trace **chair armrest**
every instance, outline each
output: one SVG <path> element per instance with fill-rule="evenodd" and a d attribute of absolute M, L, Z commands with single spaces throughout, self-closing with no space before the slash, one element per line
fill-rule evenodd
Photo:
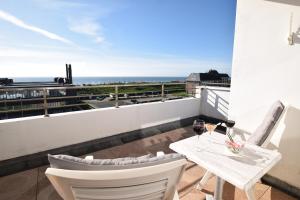
<path fill-rule="evenodd" d="M 177 189 L 174 194 L 173 200 L 179 200 L 179 197 Z"/>
<path fill-rule="evenodd" d="M 157 157 L 165 155 L 166 154 L 162 151 L 158 151 L 156 154 Z"/>
<path fill-rule="evenodd" d="M 238 137 L 244 141 L 246 141 L 251 134 L 251 133 L 248 132 L 244 130 L 234 127 L 233 128 L 233 135 L 231 136 L 236 137 L 236 136 Z"/>
<path fill-rule="evenodd" d="M 93 155 L 89 155 L 84 158 L 87 160 L 93 160 L 94 159 Z"/>

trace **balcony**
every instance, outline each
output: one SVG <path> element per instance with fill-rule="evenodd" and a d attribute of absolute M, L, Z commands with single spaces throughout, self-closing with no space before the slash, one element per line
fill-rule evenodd
<path fill-rule="evenodd" d="M 32 199 L 42 200 L 46 199 L 57 200 L 61 199 L 52 186 L 44 173 L 48 165 L 44 166 L 6 176 L 0 178 L 0 199 L 15 200 L 34 200 Z M 174 142 L 181 139 L 192 136 L 193 132 L 190 126 L 187 126 L 153 136 L 141 139 L 109 148 L 99 151 L 91 153 L 96 158 L 114 158 L 128 156 L 137 156 L 144 155 L 148 153 L 155 153 L 158 151 L 163 151 L 167 153 L 171 151 L 168 147 L 170 143 Z M 190 162 L 178 186 L 179 196 L 182 200 L 204 199 L 206 193 L 211 195 L 214 191 L 214 187 L 215 181 L 213 177 L 204 188 L 201 192 L 194 187 L 204 174 L 205 170 Z M 266 200 L 270 199 L 274 200 L 278 199 L 291 200 L 296 199 L 286 194 L 275 188 L 263 183 L 257 183 L 255 187 L 256 197 L 257 199 Z M 224 185 L 223 200 L 237 200 L 246 199 L 244 192 L 236 188 L 230 184 L 227 183 Z"/>
<path fill-rule="evenodd" d="M 214 122 L 225 120 L 228 116 L 229 88 L 224 87 L 200 86 L 196 89 L 195 97 L 139 104 L 63 113 L 52 114 L 48 117 L 38 116 L 10 119 L 0 121 L 1 146 L 0 165 L 0 199 L 60 199 L 44 173 L 47 166 L 46 153 L 65 153 L 77 156 L 92 155 L 96 158 L 114 158 L 128 156 L 136 156 L 163 151 L 167 153 L 172 152 L 168 147 L 170 143 L 194 135 L 190 125 L 195 117 L 201 117 L 207 121 Z M 190 162 L 178 187 L 180 199 L 198 199 L 204 198 L 205 194 L 213 194 L 215 182 L 213 177 L 201 192 L 194 187 L 204 174 L 205 170 Z M 267 178 L 267 183 L 256 183 L 255 192 L 257 199 L 296 199 L 275 187 L 270 186 Z M 246 199 L 245 193 L 226 182 L 224 188 L 223 199 Z"/>
<path fill-rule="evenodd" d="M 0 90 L 0 199 L 11 200 L 27 200 L 60 199 L 44 173 L 48 165 L 47 153 L 55 154 L 64 153 L 76 156 L 93 155 L 97 158 L 113 158 L 127 156 L 137 156 L 159 151 L 170 152 L 169 144 L 193 135 L 190 125 L 196 117 L 212 123 L 232 118 L 237 122 L 235 126 L 244 130 L 241 136 L 246 140 L 262 122 L 271 104 L 277 100 L 282 101 L 286 108 L 281 116 L 267 148 L 281 153 L 282 158 L 262 179 L 262 183 L 255 183 L 255 199 L 286 200 L 300 198 L 300 159 L 299 155 L 300 127 L 299 63 L 300 41 L 300 2 L 295 0 L 238 0 L 236 8 L 236 21 L 232 65 L 231 89 L 223 87 L 198 86 L 192 96 L 183 96 L 186 98 L 173 98 L 174 94 L 168 86 L 159 84 L 152 87 L 155 91 L 140 98 L 141 94 L 132 94 L 133 101 L 128 102 L 122 86 L 108 86 L 100 92 L 93 87 L 86 93 L 79 88 L 39 88 L 27 93 Z M 178 186 L 180 199 L 203 199 L 204 195 L 214 192 L 215 180 L 211 178 L 202 192 L 193 188 L 204 174 L 205 170 L 190 162 Z M 226 182 L 222 199 L 246 199 L 245 193 Z M 218 31 L 219 35 L 216 41 L 220 41 L 222 32 Z M 193 90 L 194 84 L 186 87 Z M 218 59 L 216 54 L 215 63 L 220 63 Z M 104 99 L 108 102 L 98 104 Z"/>

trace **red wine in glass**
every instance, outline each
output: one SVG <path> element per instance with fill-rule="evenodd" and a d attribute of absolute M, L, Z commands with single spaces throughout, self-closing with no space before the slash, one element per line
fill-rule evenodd
<path fill-rule="evenodd" d="M 204 133 L 205 129 L 205 122 L 202 120 L 198 119 L 194 121 L 193 126 L 193 130 L 196 134 L 197 136 L 198 134 L 198 139 L 199 141 L 199 136 Z"/>
<path fill-rule="evenodd" d="M 227 120 L 225 123 L 228 128 L 232 128 L 235 124 L 235 121 L 231 120 Z"/>
<path fill-rule="evenodd" d="M 194 121 L 193 126 L 193 130 L 196 134 L 197 136 L 198 134 L 198 143 L 199 141 L 199 136 L 204 133 L 205 129 L 205 124 L 204 120 L 202 120 L 198 119 Z"/>

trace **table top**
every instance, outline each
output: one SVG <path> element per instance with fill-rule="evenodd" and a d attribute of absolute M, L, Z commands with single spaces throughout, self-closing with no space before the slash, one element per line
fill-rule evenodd
<path fill-rule="evenodd" d="M 195 136 L 178 141 L 174 143 L 170 144 L 170 148 L 176 152 L 186 156 L 190 160 L 192 161 L 228 182 L 243 190 L 247 190 L 251 187 L 266 173 L 281 159 L 281 154 L 275 150 L 270 150 L 254 145 L 246 143 L 242 151 L 238 154 L 234 154 L 229 151 L 224 143 L 228 136 L 215 132 L 211 134 L 206 132 L 197 138 L 199 136 Z"/>

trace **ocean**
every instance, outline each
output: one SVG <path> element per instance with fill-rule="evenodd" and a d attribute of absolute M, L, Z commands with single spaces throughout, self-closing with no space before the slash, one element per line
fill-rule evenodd
<path fill-rule="evenodd" d="M 131 83 L 136 82 L 134 83 L 145 82 L 149 83 L 152 82 L 167 82 L 178 81 L 182 82 L 185 81 L 186 77 L 73 77 L 73 84 L 77 85 L 88 84 L 99 84 L 120 83 Z M 12 78 L 15 82 L 49 82 L 53 81 L 54 77 L 16 77 Z"/>

